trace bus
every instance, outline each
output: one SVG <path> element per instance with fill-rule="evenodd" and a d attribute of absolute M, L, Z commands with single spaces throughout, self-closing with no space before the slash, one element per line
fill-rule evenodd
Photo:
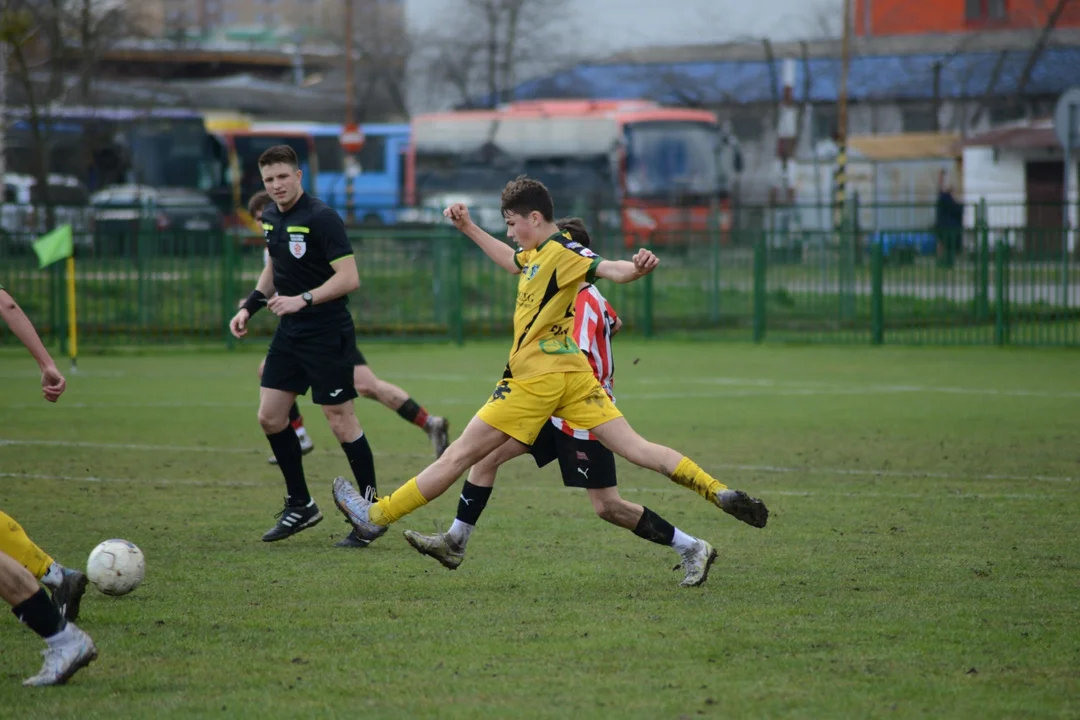
<path fill-rule="evenodd" d="M 347 218 L 346 172 L 346 156 L 340 144 L 343 125 L 338 123 L 295 122 L 255 122 L 251 128 L 265 132 L 301 132 L 310 134 L 314 140 L 320 175 L 314 193 L 348 220 L 370 225 L 390 225 L 395 223 L 397 211 L 403 201 L 405 169 L 404 164 L 409 145 L 409 124 L 372 123 L 360 125 L 365 138 L 364 146 L 354 156 L 360 172 L 353 179 L 353 218 Z"/>
<path fill-rule="evenodd" d="M 710 230 L 710 215 L 719 214 L 718 230 L 730 229 L 730 185 L 741 163 L 735 139 L 723 130 L 715 114 L 704 110 L 664 107 L 650 101 L 537 100 L 511 103 L 492 110 L 467 110 L 418 115 L 412 121 L 412 142 L 407 162 L 406 199 L 411 210 L 403 215 L 409 219 L 431 214 L 446 202 L 464 200 L 488 211 L 478 216 L 486 227 L 498 223 L 499 192 L 507 180 L 522 173 L 541 180 L 550 190 L 561 213 L 587 214 L 591 222 L 620 231 L 625 246 L 681 244 L 694 234 Z"/>
<path fill-rule="evenodd" d="M 201 114 L 189 109 L 80 107 L 51 108 L 39 117 L 39 132 L 34 134 L 28 108 L 9 105 L 6 109 L 7 123 L 4 152 L 6 173 L 35 175 L 38 169 L 38 136 L 42 141 L 48 173 L 77 178 L 91 193 L 111 185 L 128 184 L 195 189 L 212 194 L 221 183 L 224 157 L 209 137 Z"/>
<path fill-rule="evenodd" d="M 216 126 L 211 129 L 219 144 L 226 162 L 224 198 L 217 199 L 219 205 L 231 224 L 253 227 L 253 221 L 246 209 L 246 204 L 251 196 L 264 188 L 257 158 L 267 149 L 276 145 L 287 145 L 296 151 L 302 173 L 302 185 L 305 191 L 315 194 L 320 170 L 314 140 L 310 133 L 289 131 L 273 131 L 235 126 L 225 127 Z"/>

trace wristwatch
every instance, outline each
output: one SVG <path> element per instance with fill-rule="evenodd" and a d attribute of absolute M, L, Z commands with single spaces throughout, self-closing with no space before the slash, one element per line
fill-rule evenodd
<path fill-rule="evenodd" d="M 309 292 L 304 292 L 301 296 L 305 302 L 308 307 L 313 306 L 313 295 Z"/>

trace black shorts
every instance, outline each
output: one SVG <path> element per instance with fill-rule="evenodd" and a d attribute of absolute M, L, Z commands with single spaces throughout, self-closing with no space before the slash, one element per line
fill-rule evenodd
<path fill-rule="evenodd" d="M 356 398 L 353 370 L 356 364 L 363 364 L 363 358 L 356 346 L 355 331 L 350 317 L 347 321 L 329 323 L 306 327 L 279 325 L 270 344 L 261 381 L 262 387 L 304 395 L 311 388 L 313 402 L 322 405 L 338 405 Z"/>
<path fill-rule="evenodd" d="M 558 458 L 564 486 L 591 489 L 615 487 L 617 483 L 614 454 L 597 440 L 582 440 L 567 434 L 548 421 L 544 425 L 530 449 L 537 466 L 542 468 Z"/>

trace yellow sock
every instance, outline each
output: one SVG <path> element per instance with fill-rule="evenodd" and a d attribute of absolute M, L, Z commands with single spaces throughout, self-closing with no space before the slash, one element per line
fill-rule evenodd
<path fill-rule="evenodd" d="M 387 526 L 429 502 L 418 489 L 415 476 L 391 494 L 380 498 L 369 510 L 369 518 L 374 524 Z"/>
<path fill-rule="evenodd" d="M 715 503 L 717 494 L 728 487 L 719 482 L 703 470 L 695 463 L 687 457 L 683 457 L 677 466 L 670 479 L 674 482 L 682 486 L 693 490 L 706 499 Z"/>
<path fill-rule="evenodd" d="M 31 541 L 21 526 L 11 517 L 0 511 L 0 552 L 5 553 L 27 569 L 39 580 L 43 577 L 53 563 L 53 559 L 39 547 Z"/>

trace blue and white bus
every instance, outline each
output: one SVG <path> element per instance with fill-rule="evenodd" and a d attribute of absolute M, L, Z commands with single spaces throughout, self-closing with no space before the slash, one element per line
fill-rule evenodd
<path fill-rule="evenodd" d="M 366 139 L 363 147 L 355 156 L 361 171 L 353 180 L 353 222 L 371 225 L 390 225 L 396 222 L 397 210 L 403 203 L 403 192 L 405 177 L 405 157 L 408 150 L 410 128 L 408 124 L 385 124 L 378 123 L 360 125 Z M 250 128 L 255 131 L 298 132 L 310 134 L 314 139 L 319 171 L 314 194 L 332 206 L 345 218 L 347 213 L 346 192 L 345 155 L 339 140 L 343 126 L 339 123 L 293 122 L 254 122 Z"/>

